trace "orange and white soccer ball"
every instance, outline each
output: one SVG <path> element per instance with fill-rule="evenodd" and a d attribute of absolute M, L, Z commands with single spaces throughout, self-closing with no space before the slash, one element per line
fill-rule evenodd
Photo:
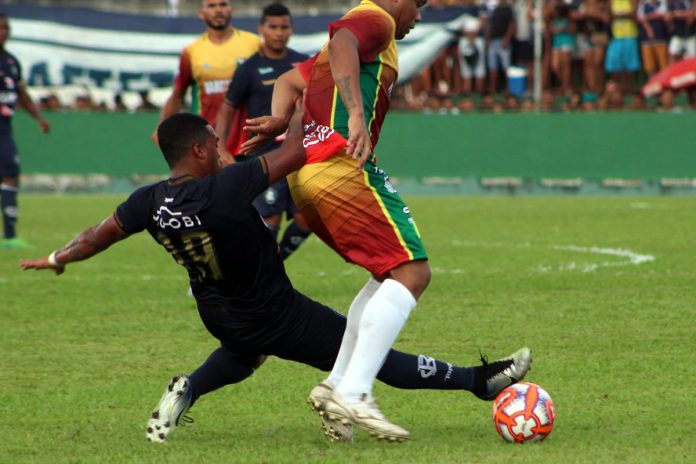
<path fill-rule="evenodd" d="M 495 399 L 493 407 L 493 421 L 499 435 L 505 440 L 513 443 L 536 442 L 543 440 L 551 433 L 556 417 L 554 404 L 549 394 L 541 387 L 533 383 L 521 382 L 504 389 Z"/>

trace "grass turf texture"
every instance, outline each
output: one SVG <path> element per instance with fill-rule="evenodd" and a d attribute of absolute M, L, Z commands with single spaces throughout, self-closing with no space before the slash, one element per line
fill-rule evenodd
<path fill-rule="evenodd" d="M 18 270 L 19 257 L 38 257 L 66 243 L 84 228 L 110 215 L 122 196 L 22 196 L 21 236 L 37 246 L 35 250 L 0 251 L 0 380 L 0 462 L 241 462 L 245 463 L 344 462 L 442 463 L 446 462 L 527 463 L 587 462 L 691 462 L 695 454 L 693 396 L 696 311 L 693 299 L 696 198 L 587 198 L 555 197 L 533 198 L 420 197 L 408 199 L 430 254 L 434 280 L 395 345 L 399 349 L 431 355 L 460 365 L 476 363 L 479 349 L 493 359 L 526 344 L 534 349 L 535 361 L 528 380 L 542 385 L 556 402 L 558 418 L 553 434 L 542 444 L 519 446 L 506 444 L 496 435 L 491 420 L 491 403 L 483 403 L 466 392 L 400 391 L 378 384 L 375 393 L 386 416 L 412 431 L 413 441 L 399 445 L 375 442 L 359 431 L 353 446 L 331 444 L 322 436 L 318 419 L 304 402 L 308 391 L 324 375 L 308 367 L 272 358 L 249 380 L 203 397 L 191 412 L 197 422 L 176 431 L 165 445 L 145 443 L 143 428 L 170 375 L 193 370 L 217 345 L 200 323 L 192 300 L 187 297 L 185 272 L 145 234 L 130 238 L 89 261 L 71 265 L 63 276 Z M 361 269 L 345 264 L 314 237 L 286 264 L 294 285 L 310 296 L 344 311 L 367 276 Z M 560 245 L 622 249 L 655 256 L 655 261 L 637 265 L 621 265 L 627 258 L 554 248 Z M 614 265 L 583 272 L 594 264 Z"/>

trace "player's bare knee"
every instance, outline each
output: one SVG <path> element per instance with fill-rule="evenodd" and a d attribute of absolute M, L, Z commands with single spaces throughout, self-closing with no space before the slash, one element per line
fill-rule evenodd
<path fill-rule="evenodd" d="M 431 279 L 431 271 L 428 262 L 424 260 L 418 260 L 405 263 L 399 266 L 391 271 L 391 277 L 401 283 L 411 292 L 415 299 L 418 299 L 425 290 L 429 284 Z"/>

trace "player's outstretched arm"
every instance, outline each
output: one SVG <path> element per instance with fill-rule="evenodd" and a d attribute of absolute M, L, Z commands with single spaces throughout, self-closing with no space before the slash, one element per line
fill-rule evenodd
<path fill-rule="evenodd" d="M 262 156 L 265 160 L 268 172 L 269 185 L 273 184 L 304 165 L 306 158 L 303 144 L 304 134 L 302 120 L 304 113 L 304 104 L 302 99 L 298 99 L 296 106 L 296 110 L 290 121 L 288 129 L 288 135 L 279 148 L 267 154 Z"/>
<path fill-rule="evenodd" d="M 335 33 L 329 42 L 329 58 L 332 76 L 349 115 L 348 126 L 349 136 L 347 150 L 348 155 L 359 160 L 359 166 L 361 169 L 367 159 L 372 152 L 371 139 L 366 125 L 359 80 L 360 72 L 360 66 L 359 43 L 357 38 L 348 28 L 342 28 Z"/>
<path fill-rule="evenodd" d="M 262 146 L 270 140 L 280 135 L 287 130 L 289 121 L 293 114 L 296 101 L 300 98 L 306 87 L 306 82 L 298 68 L 293 68 L 280 76 L 275 82 L 271 107 L 272 115 L 255 118 L 247 120 L 243 130 L 257 134 L 241 146 L 241 152 L 247 154 Z"/>
<path fill-rule="evenodd" d="M 31 97 L 27 92 L 25 83 L 20 80 L 17 84 L 18 97 L 20 102 L 27 112 L 38 122 L 41 132 L 45 134 L 49 133 L 50 129 L 50 123 L 41 116 L 39 111 Z"/>
<path fill-rule="evenodd" d="M 63 273 L 67 264 L 73 262 L 87 259 L 104 250 L 114 243 L 123 239 L 129 236 L 121 227 L 116 220 L 114 214 L 100 223 L 85 230 L 69 243 L 61 249 L 55 251 L 48 256 L 41 258 L 30 260 L 20 260 L 20 267 L 24 270 L 34 269 L 38 270 L 47 269 L 52 269 L 58 275 Z"/>

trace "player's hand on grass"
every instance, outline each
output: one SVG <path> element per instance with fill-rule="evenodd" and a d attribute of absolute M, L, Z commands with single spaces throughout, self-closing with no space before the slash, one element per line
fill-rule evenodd
<path fill-rule="evenodd" d="M 50 132 L 51 125 L 50 122 L 42 118 L 41 117 L 38 121 L 40 128 L 41 133 L 46 134 Z"/>
<path fill-rule="evenodd" d="M 358 168 L 361 170 L 372 152 L 371 138 L 366 126 L 364 115 L 360 113 L 352 113 L 349 117 L 348 125 L 349 135 L 347 149 L 346 153 L 354 159 L 358 159 Z"/>
<path fill-rule="evenodd" d="M 286 120 L 282 118 L 271 116 L 262 116 L 260 117 L 246 120 L 246 125 L 242 128 L 246 132 L 256 133 L 256 135 L 243 143 L 240 150 L 242 154 L 248 154 L 259 148 L 276 137 L 284 133 L 287 129 L 288 124 Z"/>
<path fill-rule="evenodd" d="M 65 270 L 65 266 L 61 265 L 55 265 L 51 264 L 48 257 L 43 257 L 43 258 L 28 260 L 20 260 L 20 267 L 24 270 L 32 270 L 30 269 L 39 270 L 50 269 L 54 271 L 58 275 L 62 274 Z"/>

